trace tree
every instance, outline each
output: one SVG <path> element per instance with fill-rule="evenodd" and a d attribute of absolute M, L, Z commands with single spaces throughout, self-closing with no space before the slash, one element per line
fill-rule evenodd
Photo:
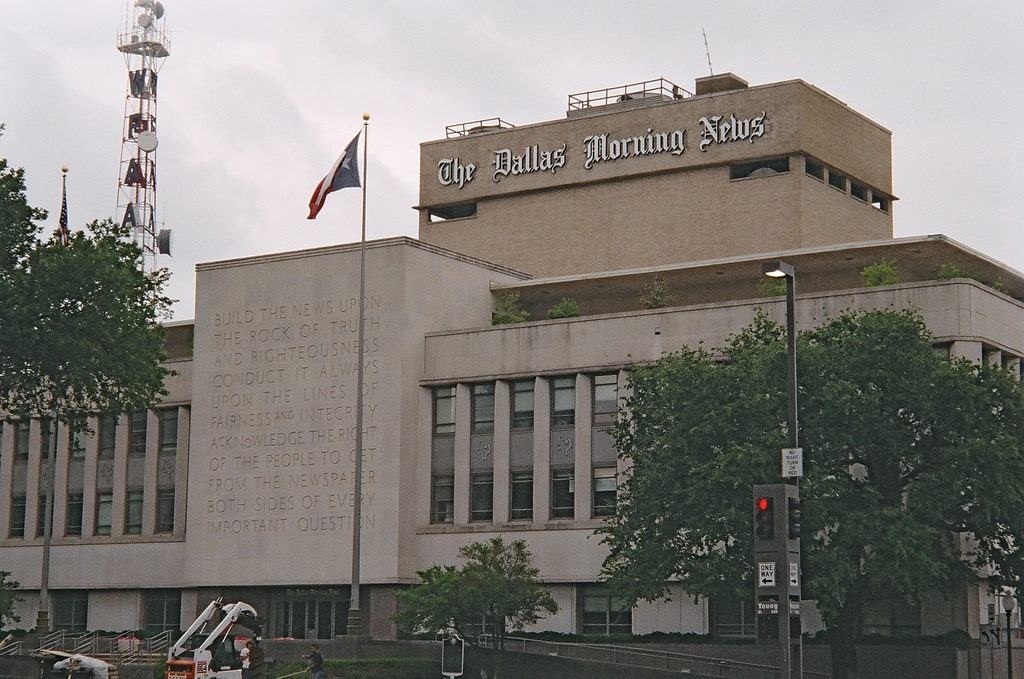
<path fill-rule="evenodd" d="M 141 266 L 142 251 L 131 239 L 130 229 L 107 220 L 91 222 L 84 231 L 73 232 L 65 245 L 56 232 L 49 240 L 39 240 L 35 221 L 46 217 L 45 211 L 28 206 L 22 169 L 10 170 L 5 160 L 0 161 L 0 309 L 0 408 L 17 416 L 47 415 L 70 427 L 73 432 L 83 430 L 87 415 L 96 412 L 118 413 L 148 408 L 163 394 L 163 380 L 170 372 L 162 367 L 164 334 L 157 321 L 169 312 L 171 301 L 162 293 L 169 275 L 165 269 L 146 273 Z"/>
<path fill-rule="evenodd" d="M 538 621 L 543 611 L 554 615 L 558 609 L 557 603 L 536 579 L 540 571 L 533 566 L 526 542 L 520 539 L 506 544 L 500 535 L 485 542 L 476 542 L 463 546 L 457 554 L 466 561 L 462 567 L 433 565 L 425 571 L 419 571 L 420 583 L 399 594 L 400 612 L 393 618 L 403 630 L 435 632 L 452 628 L 472 644 L 478 644 L 475 632 L 480 631 L 488 635 L 492 647 L 493 677 L 501 676 L 501 660 L 506 634 Z"/>
<path fill-rule="evenodd" d="M 15 613 L 15 604 L 22 599 L 17 597 L 16 592 L 20 585 L 17 581 L 9 580 L 11 573 L 7 571 L 0 571 L 0 631 L 8 624 L 19 622 L 20 618 Z"/>
<path fill-rule="evenodd" d="M 856 668 L 854 650 L 864 606 L 871 600 L 915 600 L 928 592 L 952 593 L 986 573 L 991 587 L 1020 586 L 1024 458 L 1022 386 L 1002 369 L 939 356 L 921 317 L 910 311 L 850 312 L 799 336 L 800 436 L 806 462 L 799 489 L 803 500 L 803 584 L 805 596 L 815 599 L 832 642 L 834 676 L 840 679 Z M 752 484 L 779 482 L 780 450 L 787 442 L 786 349 L 784 329 L 761 315 L 718 352 L 688 349 L 630 374 L 631 395 L 614 433 L 621 454 L 633 464 L 617 500 L 617 513 L 600 532 L 611 550 L 603 568 L 612 585 L 631 600 L 662 598 L 671 578 L 692 596 L 751 598 L 753 591 L 753 544 L 750 502 Z"/>

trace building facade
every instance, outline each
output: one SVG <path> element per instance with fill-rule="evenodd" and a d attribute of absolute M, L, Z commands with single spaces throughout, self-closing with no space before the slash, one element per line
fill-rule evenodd
<path fill-rule="evenodd" d="M 613 509 L 617 485 L 627 470 L 607 434 L 632 366 L 697 343 L 716 346 L 752 320 L 759 307 L 781 322 L 785 303 L 758 291 L 762 262 L 782 257 L 798 270 L 797 326 L 811 327 L 850 308 L 918 308 L 943 351 L 1019 371 L 1024 348 L 1024 275 L 942 236 L 894 239 L 890 132 L 801 80 L 754 87 L 730 74 L 698 80 L 693 95 L 663 80 L 570 97 L 567 118 L 515 128 L 497 119 L 452 126 L 446 139 L 422 144 L 419 239 L 395 238 L 366 243 L 366 296 L 359 298 L 359 243 L 198 265 L 195 320 L 169 325 L 169 396 L 154 410 L 91 423 L 96 434 L 71 443 L 43 419 L 4 421 L 0 448 L 0 524 L 0 566 L 22 584 L 21 619 L 31 620 L 38 605 L 47 460 L 55 445 L 54 526 L 50 572 L 51 620 L 64 629 L 177 629 L 216 596 L 249 601 L 267 618 L 269 637 L 325 638 L 344 633 L 350 593 L 358 359 L 363 360 L 361 609 L 367 633 L 393 637 L 394 593 L 432 563 L 455 564 L 459 546 L 496 535 L 525 540 L 561 609 L 537 628 L 587 634 L 678 632 L 750 634 L 754 621 L 744 602 L 695 602 L 681 591 L 669 601 L 626 608 L 598 582 L 606 550 L 592 533 Z M 934 633 L 960 628 L 979 635 L 992 602 L 979 590 L 905 610 L 875 610 L 874 627 Z M 859 271 L 884 260 L 897 262 L 902 283 L 866 289 Z M 536 321 L 492 326 L 495 301 L 512 295 Z M 580 316 L 548 320 L 547 310 L 566 297 L 579 302 Z M 652 309 L 642 299 L 653 284 L 662 286 L 672 303 Z M 972 277 L 944 278 L 936 270 L 947 263 Z M 365 339 L 359 347 L 359 307 L 365 316 Z"/>

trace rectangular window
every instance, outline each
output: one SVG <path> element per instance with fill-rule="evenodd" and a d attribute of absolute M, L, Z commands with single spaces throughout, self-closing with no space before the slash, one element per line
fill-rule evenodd
<path fill-rule="evenodd" d="M 435 475 L 432 479 L 431 506 L 431 523 L 452 523 L 454 519 L 454 475 Z"/>
<path fill-rule="evenodd" d="M 85 458 L 86 454 L 86 449 L 87 433 L 84 431 L 77 431 L 72 438 L 71 457 L 74 460 L 81 460 Z"/>
<path fill-rule="evenodd" d="M 493 473 L 481 473 L 472 475 L 471 482 L 471 496 L 470 521 L 488 522 L 493 520 Z"/>
<path fill-rule="evenodd" d="M 552 413 L 551 426 L 572 426 L 575 422 L 575 377 L 559 377 L 552 380 Z"/>
<path fill-rule="evenodd" d="M 615 509 L 617 484 L 615 468 L 595 468 L 593 472 L 593 516 L 602 517 L 614 515 Z"/>
<path fill-rule="evenodd" d="M 138 535 L 142 533 L 143 514 L 143 502 L 144 494 L 142 489 L 134 489 L 126 491 L 125 510 L 125 534 L 134 535 Z"/>
<path fill-rule="evenodd" d="M 12 497 L 11 502 L 9 536 L 12 538 L 21 538 L 25 537 L 27 500 L 26 496 L 22 495 Z"/>
<path fill-rule="evenodd" d="M 163 488 L 158 490 L 157 505 L 157 511 L 155 533 L 173 533 L 174 529 L 175 499 L 175 488 Z"/>
<path fill-rule="evenodd" d="M 83 493 L 79 492 L 69 493 L 67 499 L 65 527 L 65 535 L 70 536 L 81 536 L 83 533 L 84 497 Z"/>
<path fill-rule="evenodd" d="M 434 389 L 434 407 L 433 411 L 434 419 L 434 435 L 449 435 L 455 433 L 455 386 L 449 387 L 439 387 Z"/>
<path fill-rule="evenodd" d="M 54 631 L 86 632 L 88 627 L 88 592 L 80 591 L 68 591 L 64 592 L 54 592 L 52 598 L 54 614 Z"/>
<path fill-rule="evenodd" d="M 825 181 L 825 166 L 821 163 L 811 158 L 805 158 L 805 171 L 807 175 L 814 177 L 822 181 Z"/>
<path fill-rule="evenodd" d="M 510 520 L 533 520 L 533 471 L 527 471 L 523 472 L 512 472 L 510 479 L 511 485 L 510 500 Z"/>
<path fill-rule="evenodd" d="M 494 420 L 495 386 L 493 382 L 486 384 L 476 384 L 472 386 L 472 432 L 477 433 L 488 433 L 494 431 Z"/>
<path fill-rule="evenodd" d="M 851 179 L 850 182 L 850 192 L 853 197 L 866 203 L 869 202 L 869 191 L 868 187 L 861 183 Z"/>
<path fill-rule="evenodd" d="M 517 381 L 512 383 L 512 408 L 511 425 L 513 429 L 532 429 L 534 425 L 534 391 L 535 383 L 533 379 Z"/>
<path fill-rule="evenodd" d="M 15 461 L 26 461 L 29 459 L 30 437 L 30 420 L 18 420 L 15 429 Z"/>
<path fill-rule="evenodd" d="M 871 204 L 876 208 L 884 212 L 889 213 L 890 199 L 888 196 L 872 191 L 871 198 Z"/>
<path fill-rule="evenodd" d="M 594 387 L 593 424 L 597 426 L 614 424 L 617 408 L 617 374 L 607 374 L 594 376 Z"/>
<path fill-rule="evenodd" d="M 781 157 L 762 160 L 739 164 L 730 166 L 730 180 L 776 175 L 789 172 L 789 157 Z"/>
<path fill-rule="evenodd" d="M 143 592 L 143 605 L 144 611 L 143 626 L 148 632 L 159 633 L 165 631 L 177 631 L 181 629 L 181 595 L 180 590 L 152 590 Z"/>
<path fill-rule="evenodd" d="M 552 470 L 551 481 L 551 515 L 552 519 L 565 518 L 574 518 L 574 496 L 575 490 L 574 471 L 570 469 L 558 469 Z"/>
<path fill-rule="evenodd" d="M 847 179 L 845 176 L 830 168 L 828 174 L 828 181 L 831 186 L 845 193 L 847 189 Z"/>
<path fill-rule="evenodd" d="M 47 497 L 44 493 L 38 496 L 37 507 L 37 514 L 36 537 L 39 538 L 45 537 L 45 525 L 47 514 L 47 506 L 48 508 Z"/>
<path fill-rule="evenodd" d="M 146 450 L 148 419 L 148 412 L 146 411 L 132 413 L 130 417 L 130 446 L 129 451 L 131 456 L 145 456 Z"/>
<path fill-rule="evenodd" d="M 96 497 L 95 520 L 95 524 L 94 535 L 110 535 L 112 526 L 112 513 L 113 495 L 111 491 L 98 492 Z"/>
<path fill-rule="evenodd" d="M 117 416 L 111 415 L 105 415 L 101 417 L 99 424 L 99 459 L 113 459 L 115 454 L 116 440 Z"/>
<path fill-rule="evenodd" d="M 583 605 L 582 634 L 601 635 L 632 634 L 632 628 L 631 609 L 625 599 L 613 597 L 603 585 L 584 585 L 583 590 Z"/>
<path fill-rule="evenodd" d="M 160 409 L 160 454 L 173 454 L 177 452 L 178 434 L 178 407 Z"/>

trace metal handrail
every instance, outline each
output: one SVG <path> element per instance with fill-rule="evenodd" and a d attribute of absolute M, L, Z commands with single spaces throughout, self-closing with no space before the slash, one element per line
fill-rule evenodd
<path fill-rule="evenodd" d="M 512 129 L 514 125 L 505 121 L 500 118 L 490 118 L 481 120 L 462 123 L 446 126 L 446 138 L 460 137 L 497 131 L 503 129 Z"/>
<path fill-rule="evenodd" d="M 692 97 L 692 93 L 664 78 L 658 78 L 641 82 L 568 95 L 568 111 L 580 110 L 638 99 L 653 98 L 661 98 L 666 101 Z"/>

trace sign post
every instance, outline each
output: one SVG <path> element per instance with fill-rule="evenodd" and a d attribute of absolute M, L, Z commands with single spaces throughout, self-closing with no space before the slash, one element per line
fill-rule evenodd
<path fill-rule="evenodd" d="M 465 644 L 464 639 L 460 637 L 452 630 L 442 642 L 442 674 L 447 677 L 455 677 L 463 675 L 464 669 Z"/>
<path fill-rule="evenodd" d="M 757 644 L 779 644 L 782 679 L 789 679 L 794 660 L 792 649 L 794 636 L 799 641 L 801 632 L 800 615 L 801 591 L 800 556 L 800 530 L 799 493 L 796 486 L 787 484 L 772 484 L 753 486 L 753 518 L 755 553 L 755 596 Z"/>

